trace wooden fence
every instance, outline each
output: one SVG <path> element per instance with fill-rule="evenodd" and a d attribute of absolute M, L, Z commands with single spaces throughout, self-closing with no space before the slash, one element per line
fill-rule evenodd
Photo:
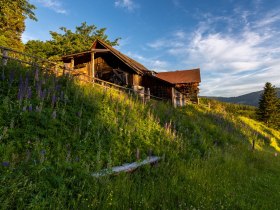
<path fill-rule="evenodd" d="M 0 56 L 2 59 L 2 65 L 4 66 L 8 64 L 8 60 L 13 60 L 18 62 L 24 64 L 36 67 L 45 71 L 49 71 L 53 72 L 56 76 L 67 75 L 72 76 L 80 81 L 93 84 L 105 88 L 112 88 L 116 90 L 121 92 L 125 92 L 130 94 L 135 93 L 144 103 L 152 99 L 165 101 L 169 101 L 166 99 L 151 95 L 148 87 L 145 91 L 145 87 L 141 90 L 129 88 L 105 81 L 98 78 L 94 77 L 93 78 L 88 75 L 84 74 L 82 75 L 78 75 L 76 70 L 70 68 L 66 68 L 64 65 L 60 65 L 57 63 L 44 59 L 14 50 L 10 48 L 0 46 Z"/>

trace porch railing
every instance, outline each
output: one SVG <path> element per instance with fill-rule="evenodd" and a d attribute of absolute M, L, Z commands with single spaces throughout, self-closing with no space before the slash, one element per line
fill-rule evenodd
<path fill-rule="evenodd" d="M 49 60 L 34 56 L 9 48 L 0 46 L 0 56 L 2 61 L 2 65 L 6 66 L 9 60 L 13 60 L 19 62 L 19 63 L 28 65 L 41 68 L 42 70 L 49 71 L 53 72 L 56 76 L 68 74 L 73 76 L 77 72 L 73 69 L 67 68 L 65 66 L 57 64 L 56 62 L 49 61 Z M 166 101 L 169 100 L 159 97 L 150 94 L 150 90 L 143 88 L 142 90 L 138 90 L 122 86 L 94 77 L 93 78 L 87 75 L 82 75 L 83 79 L 78 76 L 76 78 L 80 81 L 90 83 L 105 88 L 112 88 L 116 90 L 121 92 L 125 92 L 130 94 L 135 93 L 145 102 L 151 99 Z"/>

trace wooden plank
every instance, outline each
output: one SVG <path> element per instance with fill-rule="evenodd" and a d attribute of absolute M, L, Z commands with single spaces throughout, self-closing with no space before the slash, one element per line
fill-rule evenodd
<path fill-rule="evenodd" d="M 122 165 L 123 166 L 117 166 L 110 169 L 105 169 L 98 172 L 92 174 L 93 177 L 99 177 L 111 175 L 116 175 L 122 172 L 128 173 L 126 172 L 131 172 L 144 165 L 157 163 L 157 162 L 161 160 L 161 158 L 156 156 L 151 156 L 140 162 L 127 163 Z"/>

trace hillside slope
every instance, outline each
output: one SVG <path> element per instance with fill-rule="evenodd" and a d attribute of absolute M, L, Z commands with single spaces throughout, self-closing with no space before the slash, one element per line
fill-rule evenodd
<path fill-rule="evenodd" d="M 258 106 L 259 101 L 260 97 L 263 92 L 264 91 L 256 91 L 258 92 L 254 92 L 250 93 L 235 97 L 207 97 L 209 98 L 217 100 L 223 102 L 234 103 L 238 104 L 242 104 L 254 106 Z M 280 98 L 280 88 L 276 88 L 277 93 L 279 98 Z"/>
<path fill-rule="evenodd" d="M 151 101 L 145 105 L 134 96 L 85 84 L 80 84 L 67 78 L 56 78 L 50 74 L 39 75 L 36 71 L 13 64 L 2 68 L 0 82 L 0 162 L 0 201 L 2 209 L 137 209 L 275 209 L 279 208 L 280 166 L 279 157 L 274 154 L 279 151 L 280 132 L 270 129 L 251 118 L 251 111 L 235 105 L 226 105 L 213 101 L 203 100 L 200 106 L 189 105 L 183 108 L 175 109 L 168 104 L 161 102 Z M 146 166 L 134 173 L 98 178 L 91 177 L 91 173 L 107 168 L 136 160 L 136 149 L 139 149 L 142 160 L 151 153 L 165 158 L 155 167 Z M 251 149 L 253 140 L 256 150 Z"/>

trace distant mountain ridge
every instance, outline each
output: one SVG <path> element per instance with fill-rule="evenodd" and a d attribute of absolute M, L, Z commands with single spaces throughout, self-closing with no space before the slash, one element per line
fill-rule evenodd
<path fill-rule="evenodd" d="M 258 106 L 259 99 L 261 95 L 263 92 L 263 90 L 259 91 L 246 94 L 236 97 L 206 97 L 209 98 L 214 99 L 223 102 L 233 103 L 249 105 L 254 106 Z M 279 98 L 280 98 L 280 88 L 276 88 L 277 93 Z"/>

